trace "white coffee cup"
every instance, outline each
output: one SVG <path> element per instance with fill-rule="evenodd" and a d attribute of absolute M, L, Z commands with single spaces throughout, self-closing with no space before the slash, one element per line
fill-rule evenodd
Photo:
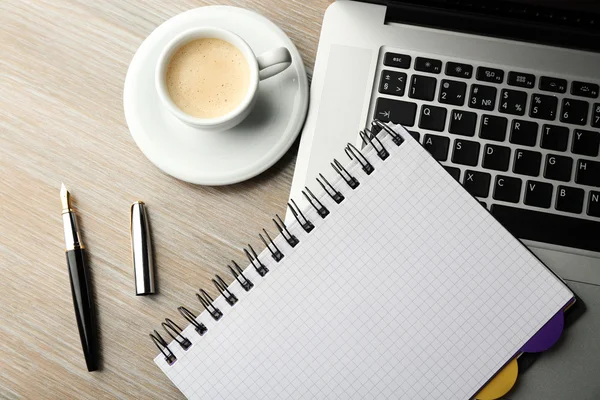
<path fill-rule="evenodd" d="M 281 47 L 266 52 L 257 57 L 247 43 L 239 36 L 228 30 L 212 27 L 202 27 L 188 30 L 180 34 L 168 43 L 159 57 L 156 69 L 155 80 L 158 94 L 164 106 L 181 121 L 191 126 L 205 130 L 212 130 L 216 131 L 229 129 L 240 123 L 251 111 L 255 103 L 259 81 L 269 78 L 283 71 L 290 66 L 292 61 L 291 56 L 287 48 Z M 231 111 L 221 116 L 213 118 L 201 118 L 192 116 L 182 111 L 172 100 L 167 89 L 166 77 L 167 69 L 172 57 L 179 48 L 194 40 L 204 38 L 214 38 L 223 40 L 235 46 L 244 56 L 249 66 L 250 74 L 250 81 L 247 92 L 238 106 Z"/>

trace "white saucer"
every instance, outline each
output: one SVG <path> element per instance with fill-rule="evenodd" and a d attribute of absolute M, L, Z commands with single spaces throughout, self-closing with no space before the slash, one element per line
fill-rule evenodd
<path fill-rule="evenodd" d="M 267 169 L 283 156 L 293 143 L 303 125 L 308 105 L 308 83 L 302 59 L 295 46 L 282 30 L 266 18 L 256 13 L 239 8 L 226 6 L 207 6 L 187 11 L 168 20 L 154 30 L 140 46 L 131 63 L 126 76 L 123 96 L 125 117 L 135 142 L 148 159 L 164 172 L 177 178 L 191 183 L 207 185 L 223 185 L 235 183 L 254 177 Z M 252 113 L 237 127 L 223 132 L 207 132 L 187 126 L 162 107 L 154 84 L 154 73 L 159 54 L 165 45 L 178 34 L 188 29 L 200 26 L 213 26 L 228 29 L 245 39 L 257 56 L 276 47 L 285 46 L 292 55 L 292 65 L 282 73 L 259 83 L 258 98 Z"/>

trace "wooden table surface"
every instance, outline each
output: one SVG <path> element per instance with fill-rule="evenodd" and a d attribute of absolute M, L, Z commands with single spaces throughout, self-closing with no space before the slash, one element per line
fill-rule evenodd
<path fill-rule="evenodd" d="M 188 184 L 165 175 L 145 158 L 128 133 L 122 106 L 123 83 L 129 63 L 141 42 L 159 24 L 182 11 L 216 3 L 212 1 L 170 1 L 4 0 L 0 2 L 0 126 L 0 399 L 30 398 L 145 398 L 178 399 L 183 397 L 152 361 L 158 351 L 147 335 L 167 316 L 184 324 L 176 309 L 180 304 L 201 311 L 193 292 L 203 286 L 213 295 L 218 294 L 210 281 L 216 272 L 231 280 L 225 265 L 231 259 L 244 262 L 240 249 L 248 242 L 262 249 L 257 234 L 263 226 L 274 232 L 270 218 L 276 213 L 283 215 L 291 183 L 297 144 L 270 170 L 244 183 L 223 187 L 205 187 Z M 100 372 L 87 373 L 77 331 L 64 252 L 59 191 L 61 181 L 71 190 L 88 252 L 98 316 L 102 368 Z M 279 25 L 297 46 L 308 69 L 312 70 L 323 13 L 331 0 L 291 1 L 269 0 L 242 0 L 221 2 L 257 11 Z M 135 297 L 129 233 L 129 206 L 137 199 L 146 201 L 153 231 L 159 293 L 150 297 Z"/>

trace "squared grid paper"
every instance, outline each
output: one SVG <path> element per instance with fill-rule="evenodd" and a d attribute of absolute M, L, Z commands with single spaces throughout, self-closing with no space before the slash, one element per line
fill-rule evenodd
<path fill-rule="evenodd" d="M 250 266 L 244 272 L 256 286 L 246 293 L 236 281 L 229 287 L 240 300 L 231 308 L 221 296 L 214 302 L 225 314 L 217 323 L 205 312 L 198 317 L 210 330 L 200 338 L 189 325 L 183 332 L 194 344 L 186 353 L 174 342 L 169 346 L 179 359 L 169 367 L 160 354 L 154 361 L 189 399 L 347 398 L 352 399 L 466 399 L 472 397 L 549 319 L 574 297 L 567 287 L 513 237 L 431 157 L 402 127 L 394 126 L 406 140 L 396 147 L 386 135 L 379 134 L 391 157 L 384 161 L 379 160 L 370 146 L 363 150 L 376 169 L 368 178 L 354 160 L 347 168 L 362 184 L 353 191 L 340 179 L 332 183 L 347 199 L 337 206 L 321 189 L 317 195 L 332 213 L 322 220 L 311 207 L 302 211 L 317 227 L 307 235 L 296 222 L 287 226 L 301 241 L 293 250 L 280 235 L 274 240 L 286 256 L 277 264 L 265 249 L 259 256 L 270 271 L 263 279 Z"/>

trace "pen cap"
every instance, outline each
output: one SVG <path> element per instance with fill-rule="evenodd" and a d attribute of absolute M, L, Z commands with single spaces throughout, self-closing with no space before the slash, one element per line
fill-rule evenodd
<path fill-rule="evenodd" d="M 155 293 L 154 267 L 152 253 L 152 248 L 148 217 L 145 204 L 139 201 L 132 204 L 131 209 L 131 239 L 132 253 L 136 291 L 136 295 L 147 295 Z"/>

